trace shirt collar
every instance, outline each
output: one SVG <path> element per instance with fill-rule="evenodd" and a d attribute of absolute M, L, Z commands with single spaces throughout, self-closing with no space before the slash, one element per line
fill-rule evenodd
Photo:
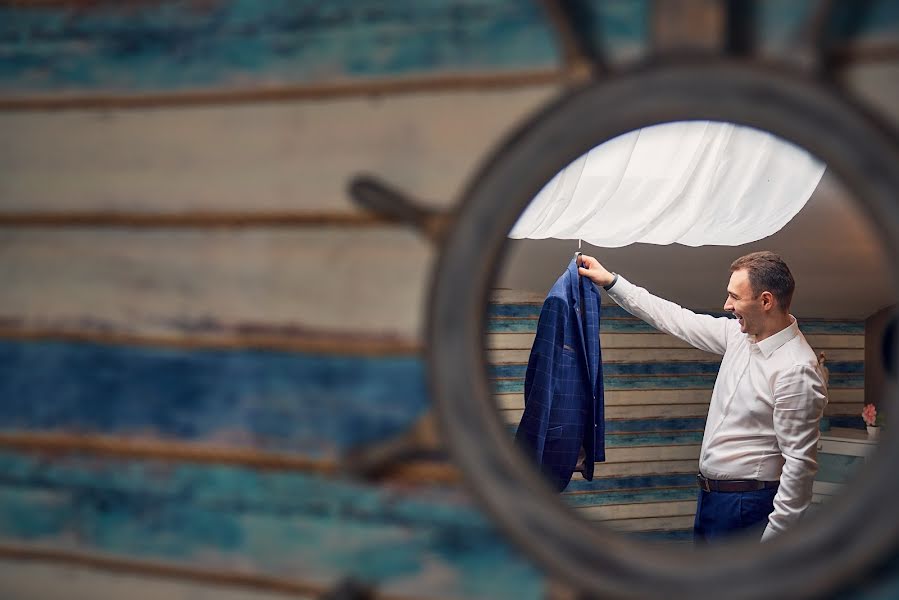
<path fill-rule="evenodd" d="M 769 358 L 773 353 L 787 342 L 794 338 L 799 332 L 798 321 L 790 314 L 791 324 L 778 332 L 756 343 L 757 348 L 765 358 Z"/>

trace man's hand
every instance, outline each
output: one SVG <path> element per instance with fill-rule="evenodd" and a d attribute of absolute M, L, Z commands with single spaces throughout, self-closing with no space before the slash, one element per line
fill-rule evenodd
<path fill-rule="evenodd" d="M 580 255 L 578 258 L 578 271 L 579 275 L 584 276 L 593 281 L 596 285 L 603 286 L 610 284 L 614 280 L 614 275 L 602 266 L 596 258 L 586 255 Z"/>

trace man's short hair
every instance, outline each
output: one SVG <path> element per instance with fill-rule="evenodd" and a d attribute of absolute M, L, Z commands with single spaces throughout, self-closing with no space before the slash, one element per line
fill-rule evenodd
<path fill-rule="evenodd" d="M 789 309 L 795 287 L 795 282 L 791 273 L 785 262 L 778 254 L 768 251 L 760 251 L 745 255 L 733 261 L 730 268 L 732 272 L 743 269 L 748 271 L 750 286 L 755 297 L 766 291 L 770 292 L 785 312 Z"/>

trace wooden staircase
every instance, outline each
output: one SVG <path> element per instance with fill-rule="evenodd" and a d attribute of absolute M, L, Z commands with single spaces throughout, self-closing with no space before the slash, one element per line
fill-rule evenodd
<path fill-rule="evenodd" d="M 603 305 L 600 331 L 605 391 L 606 438 L 606 462 L 597 463 L 593 482 L 588 482 L 576 473 L 562 497 L 586 519 L 651 540 L 687 542 L 691 539 L 697 491 L 695 477 L 708 405 L 721 357 L 693 348 L 671 336 L 660 332 L 613 304 Z M 496 290 L 490 307 L 487 343 L 496 405 L 513 433 L 524 409 L 523 381 L 543 298 L 509 290 Z M 799 318 L 800 327 L 815 351 L 825 352 L 830 373 L 829 400 L 822 425 L 859 426 L 864 388 L 864 321 L 806 320 Z"/>

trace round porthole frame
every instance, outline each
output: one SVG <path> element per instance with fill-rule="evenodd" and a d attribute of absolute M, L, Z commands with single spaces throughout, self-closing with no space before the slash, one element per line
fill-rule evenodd
<path fill-rule="evenodd" d="M 726 121 L 769 131 L 816 154 L 857 197 L 881 237 L 888 257 L 899 257 L 899 145 L 891 128 L 831 82 L 785 68 L 716 59 L 691 62 L 656 63 L 565 92 L 518 128 L 485 162 L 468 186 L 441 247 L 430 293 L 426 350 L 430 387 L 448 448 L 478 498 L 506 534 L 553 575 L 591 596 L 636 597 L 796 598 L 818 596 L 846 584 L 866 568 L 898 551 L 899 516 L 889 501 L 899 496 L 899 483 L 890 466 L 899 463 L 899 437 L 887 436 L 848 494 L 842 494 L 822 510 L 828 520 L 813 519 L 765 544 L 746 541 L 729 543 L 714 550 L 678 553 L 587 524 L 563 503 L 513 445 L 492 401 L 485 351 L 486 310 L 490 289 L 503 258 L 507 234 L 532 197 L 563 167 L 598 144 L 634 129 L 671 121 L 692 120 Z M 890 428 L 899 430 L 895 413 Z"/>

